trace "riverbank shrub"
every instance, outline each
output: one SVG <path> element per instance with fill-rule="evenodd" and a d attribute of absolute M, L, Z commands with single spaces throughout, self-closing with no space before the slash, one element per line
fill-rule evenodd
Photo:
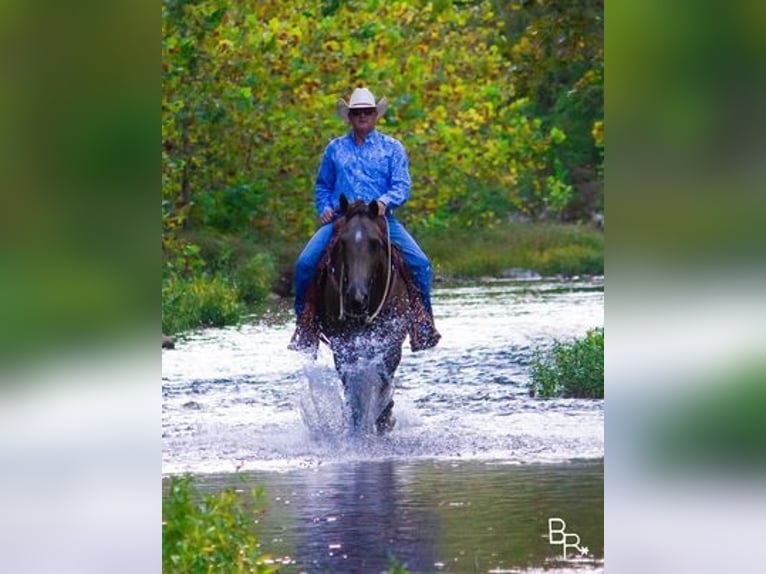
<path fill-rule="evenodd" d="M 240 301 L 239 289 L 229 281 L 219 276 L 202 275 L 188 279 L 178 276 L 171 276 L 164 279 L 162 289 L 162 329 L 165 334 L 173 334 L 199 327 L 218 327 L 237 323 L 244 312 L 244 306 Z"/>
<path fill-rule="evenodd" d="M 563 396 L 569 398 L 604 398 L 604 328 L 596 328 L 589 331 L 585 337 L 569 342 L 555 341 L 549 353 L 537 352 L 532 362 L 532 391 L 536 396 L 547 397 Z"/>
<path fill-rule="evenodd" d="M 274 257 L 270 254 L 263 251 L 252 256 L 241 266 L 236 269 L 235 280 L 242 299 L 246 303 L 256 303 L 264 300 L 270 292 L 276 276 L 276 263 Z"/>
<path fill-rule="evenodd" d="M 194 486 L 192 477 L 187 475 L 180 477 L 171 477 L 167 494 L 163 499 L 162 546 L 162 571 L 171 574 L 206 574 L 211 572 L 242 573 L 271 573 L 277 571 L 275 567 L 267 563 L 271 558 L 261 550 L 258 538 L 253 531 L 253 515 L 257 512 L 263 496 L 262 489 L 252 490 L 251 495 L 255 510 L 245 506 L 239 494 L 233 488 L 202 497 Z"/>
<path fill-rule="evenodd" d="M 210 230 L 196 230 L 183 234 L 184 239 L 194 245 L 198 246 L 199 254 L 203 262 L 202 271 L 210 275 L 228 278 L 229 283 L 236 285 L 241 302 L 249 306 L 260 303 L 267 298 L 278 278 L 278 268 L 284 266 L 279 263 L 285 259 L 282 244 L 267 243 L 246 234 L 217 232 Z M 295 250 L 303 248 L 296 243 Z"/>

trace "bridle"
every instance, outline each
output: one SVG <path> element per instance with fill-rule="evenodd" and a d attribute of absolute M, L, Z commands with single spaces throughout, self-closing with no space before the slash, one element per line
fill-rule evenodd
<path fill-rule="evenodd" d="M 366 318 L 365 324 L 370 325 L 378 316 L 384 307 L 392 282 L 392 248 L 390 240 L 390 227 L 385 217 L 382 217 L 385 223 L 386 231 L 387 259 L 387 273 L 385 287 L 383 295 L 377 308 L 373 314 Z M 357 319 L 365 319 L 364 314 L 358 315 L 347 312 L 344 305 L 344 294 L 343 290 L 345 269 L 345 261 L 341 261 L 339 288 L 339 320 L 344 320 L 346 316 Z"/>

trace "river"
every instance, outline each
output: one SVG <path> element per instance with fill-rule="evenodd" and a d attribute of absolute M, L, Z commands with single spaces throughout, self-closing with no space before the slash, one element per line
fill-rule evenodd
<path fill-rule="evenodd" d="M 582 335 L 589 329 L 603 325 L 603 278 L 568 280 L 494 280 L 436 285 L 433 296 L 437 325 L 444 338 L 436 349 L 414 354 L 406 346 L 396 378 L 395 404 L 396 428 L 388 437 L 349 441 L 343 432 L 339 391 L 329 350 L 322 348 L 315 364 L 286 349 L 293 325 L 286 306 L 236 328 L 202 330 L 179 342 L 176 349 L 163 351 L 163 474 L 194 472 L 202 489 L 216 491 L 225 486 L 247 489 L 255 485 L 264 485 L 269 502 L 256 530 L 266 548 L 282 566 L 281 572 L 385 572 L 392 555 L 412 572 L 603 572 L 603 400 L 533 398 L 529 392 L 529 363 L 536 349 Z M 550 518 L 570 545 L 579 542 L 563 560 L 562 545 L 548 540 Z"/>

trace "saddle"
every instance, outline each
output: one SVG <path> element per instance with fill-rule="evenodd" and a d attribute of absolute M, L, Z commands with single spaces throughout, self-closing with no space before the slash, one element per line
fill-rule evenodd
<path fill-rule="evenodd" d="M 338 229 L 340 225 L 336 224 L 335 232 L 320 261 L 314 280 L 307 291 L 304 310 L 302 314 L 298 319 L 296 328 L 288 348 L 294 350 L 311 353 L 315 358 L 322 333 L 320 329 L 316 298 L 319 286 L 330 267 L 332 252 L 339 238 Z M 401 274 L 406 286 L 410 306 L 408 320 L 408 332 L 411 350 L 415 352 L 434 347 L 442 337 L 435 329 L 432 315 L 426 310 L 422 297 L 409 269 L 405 263 L 398 249 L 394 248 L 392 252 L 392 264 Z"/>

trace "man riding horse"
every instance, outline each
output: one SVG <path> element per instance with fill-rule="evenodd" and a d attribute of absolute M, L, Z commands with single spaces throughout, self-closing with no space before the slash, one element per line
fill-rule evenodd
<path fill-rule="evenodd" d="M 309 321 L 302 320 L 306 306 L 306 296 L 315 277 L 321 258 L 333 236 L 335 220 L 340 217 L 340 198 L 342 194 L 349 200 L 362 199 L 365 203 L 377 201 L 379 214 L 385 214 L 391 241 L 400 252 L 416 286 L 410 298 L 412 324 L 409 331 L 411 350 L 418 351 L 434 347 L 441 337 L 434 325 L 430 296 L 431 286 L 431 265 L 429 259 L 400 222 L 393 216 L 393 210 L 405 203 L 410 196 L 411 184 L 408 159 L 403 145 L 396 139 L 375 130 L 375 123 L 385 112 L 387 101 L 384 97 L 377 104 L 372 93 L 367 88 L 356 88 L 347 103 L 342 99 L 338 101 L 337 113 L 352 129 L 345 135 L 335 139 L 326 147 L 315 184 L 315 203 L 322 225 L 304 248 L 295 265 L 294 285 L 297 325 L 289 346 L 293 350 L 315 352 L 318 342 L 317 335 L 313 330 L 305 328 Z"/>

